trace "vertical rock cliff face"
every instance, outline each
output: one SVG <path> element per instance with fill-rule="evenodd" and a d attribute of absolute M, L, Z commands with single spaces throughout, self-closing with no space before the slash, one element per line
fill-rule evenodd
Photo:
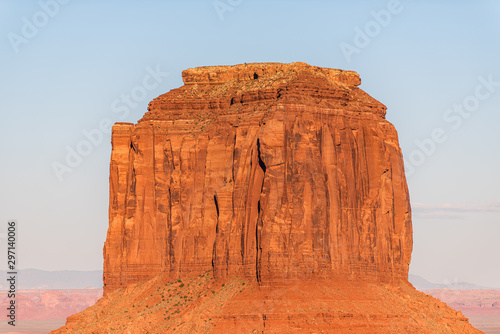
<path fill-rule="evenodd" d="M 110 184 L 110 224 L 104 250 L 104 297 L 93 306 L 68 318 L 66 325 L 54 333 L 283 333 L 352 333 L 479 334 L 461 313 L 451 309 L 441 302 L 414 289 L 407 281 L 412 243 L 411 216 L 402 158 L 395 129 L 385 118 L 385 107 L 358 88 L 360 80 L 356 73 L 310 66 L 302 63 L 286 64 L 271 63 L 189 69 L 183 72 L 185 85 L 155 99 L 139 124 L 119 123 L 113 127 Z"/>
<path fill-rule="evenodd" d="M 314 279 L 389 282 L 406 281 L 412 246 L 412 231 L 409 198 L 396 130 L 385 118 L 386 107 L 357 87 L 360 83 L 358 73 L 314 67 L 303 63 L 283 64 L 267 63 L 195 68 L 183 72 L 184 85 L 153 100 L 143 118 L 136 124 L 118 123 L 113 127 L 110 184 L 109 228 L 104 250 L 104 288 L 106 293 L 165 272 L 170 279 L 193 277 L 212 270 L 215 279 L 233 276 L 256 280 L 263 285 L 292 280 Z"/>

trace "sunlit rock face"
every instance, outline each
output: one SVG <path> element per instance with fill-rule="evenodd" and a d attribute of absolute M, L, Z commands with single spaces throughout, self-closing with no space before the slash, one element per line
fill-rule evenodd
<path fill-rule="evenodd" d="M 68 318 L 66 325 L 53 333 L 138 333 L 258 333 L 457 334 L 479 334 L 463 315 L 430 296 L 417 291 L 406 281 L 412 246 L 411 214 L 402 158 L 395 129 L 385 118 L 385 107 L 358 88 L 361 79 L 354 72 L 314 67 L 303 63 L 283 64 L 270 63 L 196 68 L 183 71 L 184 85 L 153 100 L 147 113 L 137 124 L 119 123 L 113 127 L 110 178 L 110 224 L 104 250 L 104 296 L 93 306 Z"/>
<path fill-rule="evenodd" d="M 356 72 L 315 67 L 302 63 L 266 63 L 194 68 L 182 72 L 184 85 L 154 99 L 138 124 L 118 123 L 113 127 L 110 178 L 110 223 L 104 251 L 104 293 L 165 273 L 172 279 L 191 277 L 211 271 L 216 279 L 233 276 L 256 280 L 260 284 L 308 279 L 331 280 L 355 280 L 393 283 L 407 278 L 412 246 L 411 216 L 408 192 L 396 130 L 385 118 L 386 107 L 359 89 L 360 79 Z"/>

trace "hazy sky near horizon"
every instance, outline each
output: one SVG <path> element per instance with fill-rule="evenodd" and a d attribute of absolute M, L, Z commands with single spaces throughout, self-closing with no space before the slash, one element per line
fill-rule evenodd
<path fill-rule="evenodd" d="M 182 84 L 181 73 L 183 69 L 199 66 L 262 62 L 306 62 L 312 65 L 353 70 L 361 74 L 361 88 L 388 107 L 387 119 L 396 126 L 404 156 L 413 210 L 414 248 L 410 272 L 437 283 L 464 281 L 500 289 L 500 67 L 500 3 L 496 1 L 365 1 L 291 1 L 225 0 L 175 1 L 21 1 L 0 1 L 0 112 L 0 170 L 2 177 L 0 192 L 0 236 L 5 236 L 7 219 L 16 219 L 19 224 L 19 267 L 49 270 L 93 270 L 102 268 L 102 249 L 107 229 L 109 157 L 111 149 L 109 132 L 95 137 L 90 147 L 82 147 L 88 133 L 96 134 L 102 122 L 137 121 L 146 111 L 148 101 Z M 53 164 L 65 164 L 69 152 L 81 148 L 88 153 L 58 180 Z M 6 269 L 5 250 L 0 249 L 0 269 Z"/>

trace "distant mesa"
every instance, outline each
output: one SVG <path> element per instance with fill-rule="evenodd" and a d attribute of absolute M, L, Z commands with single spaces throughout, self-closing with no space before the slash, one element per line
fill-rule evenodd
<path fill-rule="evenodd" d="M 51 271 L 36 269 L 19 269 L 17 272 L 19 277 L 16 288 L 19 290 L 46 289 L 57 289 L 55 290 L 67 289 L 102 288 L 102 270 L 90 271 L 73 271 L 69 270 L 59 271 Z M 0 291 L 8 291 L 8 282 L 2 280 L 0 283 Z M 3 270 L 2 272 L 0 269 L 0 277 L 6 277 L 7 271 Z"/>
<path fill-rule="evenodd" d="M 385 118 L 386 107 L 360 89 L 360 78 L 356 72 L 316 67 L 303 63 L 260 63 L 196 68 L 183 71 L 184 85 L 156 98 L 149 104 L 148 111 L 136 125 L 119 123 L 113 127 L 110 178 L 109 228 L 104 249 L 104 297 L 94 306 L 69 318 L 66 325 L 55 333 L 91 333 L 97 329 L 107 332 L 125 327 L 130 333 L 307 333 L 481 333 L 469 324 L 466 318 L 439 301 L 415 290 L 407 281 L 412 245 L 411 209 L 397 132 Z"/>
<path fill-rule="evenodd" d="M 459 282 L 459 281 L 444 283 L 434 283 L 427 280 L 417 275 L 409 274 L 409 281 L 416 289 L 421 291 L 425 290 L 438 289 L 464 290 L 495 290 L 494 288 L 481 286 L 474 284 L 466 282 Z"/>

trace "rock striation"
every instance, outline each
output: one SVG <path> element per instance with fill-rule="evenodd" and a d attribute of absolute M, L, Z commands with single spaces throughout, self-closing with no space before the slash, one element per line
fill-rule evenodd
<path fill-rule="evenodd" d="M 401 333 L 478 333 L 463 315 L 435 299 L 417 291 L 407 281 L 412 245 L 411 212 L 402 156 L 395 129 L 385 118 L 386 107 L 362 91 L 358 73 L 317 67 L 301 63 L 284 64 L 268 63 L 195 68 L 183 71 L 184 85 L 154 99 L 138 124 L 118 123 L 113 126 L 110 177 L 109 229 L 104 249 L 104 296 L 96 305 L 68 318 L 66 325 L 55 333 Z"/>
<path fill-rule="evenodd" d="M 283 64 L 272 63 L 206 67 L 185 70 L 182 74 L 185 85 L 153 100 L 139 124 L 118 123 L 113 127 L 110 184 L 110 225 L 104 251 L 104 292 L 109 292 L 166 272 L 173 279 L 195 276 L 211 270 L 216 278 L 231 276 L 253 278 L 264 284 L 277 281 L 303 279 L 357 279 L 388 282 L 406 279 L 412 246 L 412 233 L 408 193 L 396 130 L 385 118 L 386 107 L 359 89 L 360 79 L 356 72 L 315 67 L 303 63 Z"/>

